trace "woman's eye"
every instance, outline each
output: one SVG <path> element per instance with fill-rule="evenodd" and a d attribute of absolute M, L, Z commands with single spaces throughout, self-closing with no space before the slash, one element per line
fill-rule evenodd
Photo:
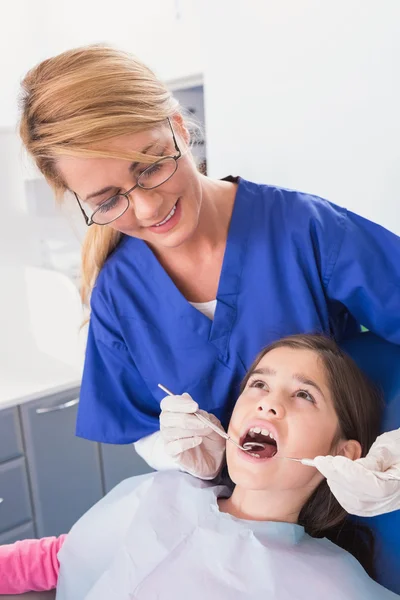
<path fill-rule="evenodd" d="M 119 196 L 116 196 L 101 204 L 98 210 L 102 213 L 107 213 L 107 212 L 115 207 L 119 200 Z"/>
<path fill-rule="evenodd" d="M 310 402 L 315 403 L 315 399 L 314 398 L 308 391 L 304 390 L 299 390 L 296 392 L 296 396 L 302 399 L 304 399 Z"/>
<path fill-rule="evenodd" d="M 264 381 L 260 380 L 253 380 L 252 382 L 251 380 L 249 387 L 263 389 L 267 391 L 269 389 L 267 385 Z"/>
<path fill-rule="evenodd" d="M 148 178 L 152 176 L 158 172 L 162 167 L 162 165 L 158 163 L 157 165 L 157 163 L 147 168 L 139 174 L 140 177 L 144 177 Z"/>

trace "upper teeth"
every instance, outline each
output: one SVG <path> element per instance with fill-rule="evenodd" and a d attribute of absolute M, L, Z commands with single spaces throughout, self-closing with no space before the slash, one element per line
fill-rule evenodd
<path fill-rule="evenodd" d="M 166 223 L 174 214 L 176 210 L 176 203 L 170 212 L 164 220 L 155 225 L 157 227 L 158 227 Z"/>
<path fill-rule="evenodd" d="M 268 437 L 268 435 L 271 439 L 275 440 L 275 438 L 273 434 L 266 429 L 262 429 L 258 427 L 251 427 L 248 433 L 251 437 L 255 437 L 255 435 L 260 434 L 261 434 L 266 437 Z"/>

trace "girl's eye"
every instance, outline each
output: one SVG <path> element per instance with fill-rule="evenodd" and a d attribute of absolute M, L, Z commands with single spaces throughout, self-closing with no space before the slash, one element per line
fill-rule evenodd
<path fill-rule="evenodd" d="M 249 387 L 263 389 L 266 391 L 270 390 L 269 389 L 267 385 L 264 381 L 260 380 L 254 380 L 250 382 Z"/>
<path fill-rule="evenodd" d="M 302 399 L 304 399 L 315 404 L 315 400 L 314 398 L 308 391 L 304 390 L 299 390 L 296 392 L 296 396 Z"/>

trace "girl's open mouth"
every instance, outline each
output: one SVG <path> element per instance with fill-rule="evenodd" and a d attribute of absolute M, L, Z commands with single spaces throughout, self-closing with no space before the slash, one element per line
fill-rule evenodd
<path fill-rule="evenodd" d="M 268 429 L 255 426 L 250 428 L 246 434 L 241 438 L 240 443 L 243 446 L 249 451 L 246 453 L 258 459 L 268 459 L 274 457 L 278 451 L 277 443 L 272 433 Z"/>

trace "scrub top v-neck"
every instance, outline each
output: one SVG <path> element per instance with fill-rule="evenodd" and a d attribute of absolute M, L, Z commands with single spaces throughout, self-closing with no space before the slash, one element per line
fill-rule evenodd
<path fill-rule="evenodd" d="M 146 312 L 141 311 L 136 315 L 139 320 L 146 320 L 151 327 L 155 325 L 154 318 L 156 310 L 164 317 L 156 325 L 162 330 L 160 334 L 168 340 L 170 349 L 177 343 L 192 348 L 193 342 L 213 344 L 216 348 L 221 359 L 226 359 L 229 336 L 235 322 L 237 307 L 237 298 L 240 290 L 241 270 L 244 260 L 247 239 L 251 228 L 251 223 L 246 212 L 246 204 L 242 194 L 243 186 L 238 185 L 230 223 L 217 293 L 217 307 L 212 321 L 194 307 L 182 294 L 158 260 L 148 245 L 143 241 L 132 238 L 125 240 L 136 260 L 142 260 L 142 265 L 135 271 L 135 277 L 139 276 L 145 280 L 146 289 L 142 289 L 144 294 L 148 292 Z M 147 288 L 149 278 L 152 282 L 152 289 Z"/>
<path fill-rule="evenodd" d="M 400 321 L 397 308 L 400 304 L 400 292 L 396 283 L 400 277 L 400 241 L 398 237 L 375 224 L 319 198 L 288 190 L 256 184 L 239 179 L 219 282 L 215 315 L 212 321 L 188 302 L 144 241 L 126 235 L 102 268 L 92 295 L 92 309 L 78 415 L 77 434 L 100 442 L 131 443 L 159 429 L 159 405 L 164 393 L 157 387 L 159 382 L 177 394 L 188 392 L 204 410 L 214 413 L 226 426 L 243 376 L 256 355 L 263 346 L 284 335 L 302 332 L 326 332 L 340 340 L 357 331 L 359 322 L 382 336 L 400 343 Z M 374 278 L 370 277 L 371 261 L 374 265 Z"/>

